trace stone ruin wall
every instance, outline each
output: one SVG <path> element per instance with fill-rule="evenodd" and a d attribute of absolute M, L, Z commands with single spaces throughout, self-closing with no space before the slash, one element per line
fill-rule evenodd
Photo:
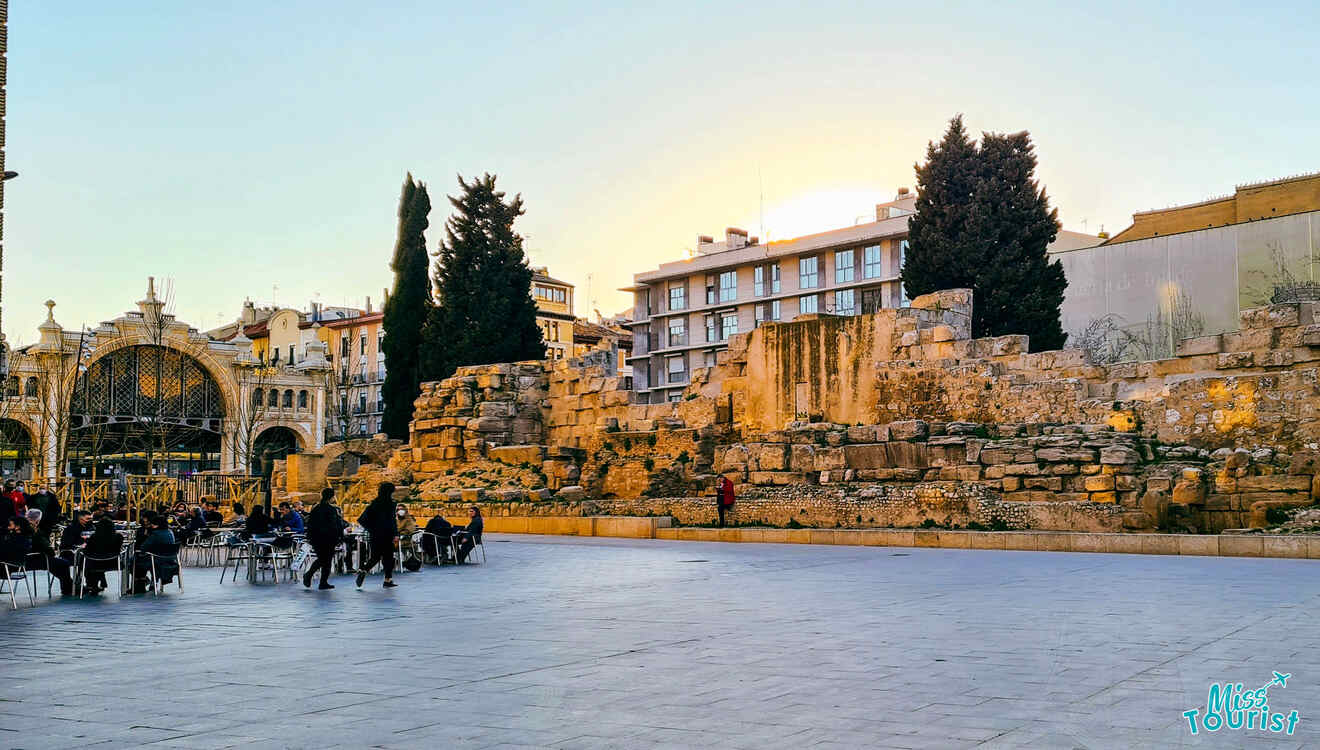
<path fill-rule="evenodd" d="M 1320 330 L 1311 304 L 1293 304 L 1243 311 L 1240 332 L 1184 340 L 1173 359 L 1103 366 L 1091 364 L 1080 350 L 1028 353 L 1026 336 L 970 339 L 971 294 L 961 289 L 920 297 L 908 308 L 852 317 L 811 316 L 734 336 L 714 369 L 697 369 L 682 401 L 634 405 L 609 356 L 598 351 L 581 360 L 462 367 L 452 379 L 423 385 L 409 443 L 396 450 L 385 473 L 364 469 L 367 481 L 388 476 L 437 508 L 480 500 L 492 503 L 488 513 L 525 515 L 576 508 L 583 514 L 673 515 L 684 523 L 708 523 L 715 515 L 708 493 L 716 474 L 726 473 L 740 485 L 735 522 L 832 526 L 943 525 L 1105 531 L 1165 528 L 1208 531 L 1262 524 L 1269 508 L 1308 505 L 1316 495 Z M 523 473 L 511 480 L 490 471 L 469 478 L 475 465 Z"/>

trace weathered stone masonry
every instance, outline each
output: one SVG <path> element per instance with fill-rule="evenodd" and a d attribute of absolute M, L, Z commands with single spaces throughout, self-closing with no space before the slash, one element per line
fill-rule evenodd
<path fill-rule="evenodd" d="M 440 504 L 478 499 L 545 501 L 551 493 L 587 513 L 668 514 L 688 523 L 708 522 L 715 514 L 706 492 L 718 472 L 739 482 L 738 522 L 839 526 L 972 525 L 1104 531 L 1167 527 L 1206 531 L 1262 524 L 1269 509 L 1310 504 L 1315 493 L 1320 422 L 1320 329 L 1313 304 L 1294 304 L 1244 311 L 1237 333 L 1185 340 L 1171 360 L 1093 366 L 1079 350 L 1028 354 L 1025 336 L 970 339 L 971 295 L 964 289 L 919 297 L 909 308 L 853 317 L 810 316 L 790 323 L 772 323 L 733 338 L 714 369 L 696 371 L 681 402 L 633 405 L 605 352 L 580 360 L 464 367 L 452 378 L 423 387 L 409 444 L 396 451 L 387 472 L 367 472 L 369 482 L 386 475 L 411 486 L 421 500 Z"/>

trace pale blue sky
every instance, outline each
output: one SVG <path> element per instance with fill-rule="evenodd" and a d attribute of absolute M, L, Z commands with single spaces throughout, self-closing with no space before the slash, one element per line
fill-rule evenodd
<path fill-rule="evenodd" d="M 428 241 L 434 249 L 457 173 L 496 172 L 506 189 L 524 194 L 528 212 L 521 224 L 533 262 L 578 285 L 578 313 L 588 314 L 587 274 L 604 313 L 623 310 L 631 274 L 683 256 L 698 234 L 718 234 L 731 224 L 762 232 L 758 193 L 764 191 L 764 229 L 775 239 L 852 223 L 913 179 L 912 166 L 958 111 L 973 131 L 1029 129 L 1037 142 L 1043 179 L 1067 229 L 1121 229 L 1134 211 L 1228 193 L 1234 184 L 1320 169 L 1319 12 L 1312 3 L 1053 3 L 673 2 L 626 7 L 622 4 L 281 1 L 201 2 L 122 0 L 116 3 L 15 0 L 10 7 L 7 160 L 22 176 L 6 186 L 4 328 L 11 341 L 32 342 L 48 296 L 58 300 L 57 318 L 69 328 L 114 317 L 141 296 L 147 275 L 172 278 L 180 317 L 203 328 L 233 319 L 244 296 L 287 304 L 361 302 L 388 285 L 398 187 L 406 170 L 429 183 L 435 206 Z"/>

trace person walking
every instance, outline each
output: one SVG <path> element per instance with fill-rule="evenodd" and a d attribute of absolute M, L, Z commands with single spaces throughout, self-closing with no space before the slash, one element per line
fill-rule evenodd
<path fill-rule="evenodd" d="M 334 489 L 327 487 L 322 490 L 320 502 L 309 512 L 306 522 L 306 530 L 307 540 L 314 550 L 315 561 L 303 576 L 304 587 L 309 589 L 314 573 L 320 569 L 320 583 L 317 589 L 326 590 L 336 588 L 328 580 L 333 564 L 336 549 L 344 535 L 340 515 L 331 501 L 334 495 Z"/>
<path fill-rule="evenodd" d="M 392 579 L 395 562 L 395 546 L 397 542 L 398 532 L 395 516 L 394 485 L 389 482 L 382 482 L 375 497 L 356 521 L 369 533 L 370 549 L 370 558 L 363 562 L 357 573 L 356 584 L 359 589 L 363 584 L 368 571 L 378 563 L 383 564 L 385 578 L 383 588 L 392 588 L 397 586 Z"/>
<path fill-rule="evenodd" d="M 724 528 L 726 521 L 725 517 L 727 512 L 731 510 L 735 502 L 734 485 L 732 481 L 725 475 L 721 475 L 717 482 L 716 489 L 716 500 L 719 526 Z"/>

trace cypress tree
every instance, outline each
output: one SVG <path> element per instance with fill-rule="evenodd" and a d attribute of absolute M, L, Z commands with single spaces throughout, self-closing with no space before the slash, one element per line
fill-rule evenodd
<path fill-rule="evenodd" d="M 916 167 L 918 192 L 916 213 L 909 223 L 909 248 L 901 274 L 909 298 L 941 289 L 965 287 L 974 290 L 973 335 L 978 337 L 1017 334 L 1028 334 L 1032 352 L 1060 348 L 1065 340 L 1059 313 L 1067 283 L 1060 263 L 1049 259 L 1046 249 L 1058 234 L 1057 210 L 1050 209 L 1047 195 L 1033 176 L 1037 162 L 1028 133 L 984 134 L 980 146 L 968 139 L 960 117 L 954 117 L 940 145 L 929 145 L 926 164 Z"/>
<path fill-rule="evenodd" d="M 429 225 L 430 202 L 426 187 L 408 174 L 403 185 L 398 212 L 398 231 L 391 267 L 395 275 L 393 289 L 384 306 L 382 324 L 386 335 L 382 344 L 386 363 L 386 376 L 382 388 L 385 405 L 381 429 L 393 439 L 407 439 L 413 411 L 413 403 L 420 393 L 421 367 L 419 354 L 423 341 L 423 329 L 432 306 L 428 272 L 429 261 L 424 234 Z"/>
<path fill-rule="evenodd" d="M 908 247 L 901 273 L 908 299 L 945 288 L 973 288 L 981 246 L 978 238 L 971 237 L 967 229 L 972 208 L 971 202 L 979 176 L 976 145 L 968 138 L 960 115 L 952 119 L 941 142 L 928 144 L 926 164 L 915 166 L 917 194 L 915 205 L 916 213 L 909 221 Z"/>
<path fill-rule="evenodd" d="M 987 254 L 979 267 L 975 287 L 973 329 L 983 331 L 983 335 L 1028 334 L 1032 351 L 1062 349 L 1066 338 L 1061 326 L 1060 313 L 1067 282 L 1061 263 L 1048 257 L 1047 248 L 1058 233 L 1057 209 L 1051 209 L 1045 192 L 1033 177 L 1037 162 L 1029 135 L 1022 132 L 1013 134 L 984 134 L 980 149 L 982 175 L 974 199 L 976 212 L 971 224 L 972 234 L 981 237 Z"/>
<path fill-rule="evenodd" d="M 449 198 L 454 211 L 445 225 L 445 234 L 435 262 L 433 281 L 437 299 L 429 317 L 425 336 L 424 371 L 429 379 L 447 378 L 460 366 L 543 359 L 546 354 L 531 293 L 532 274 L 524 254 L 522 237 L 514 231 L 514 221 L 525 212 L 520 194 L 506 202 L 505 193 L 496 189 L 496 177 L 488 173 L 469 182 L 459 176 L 460 194 Z"/>

